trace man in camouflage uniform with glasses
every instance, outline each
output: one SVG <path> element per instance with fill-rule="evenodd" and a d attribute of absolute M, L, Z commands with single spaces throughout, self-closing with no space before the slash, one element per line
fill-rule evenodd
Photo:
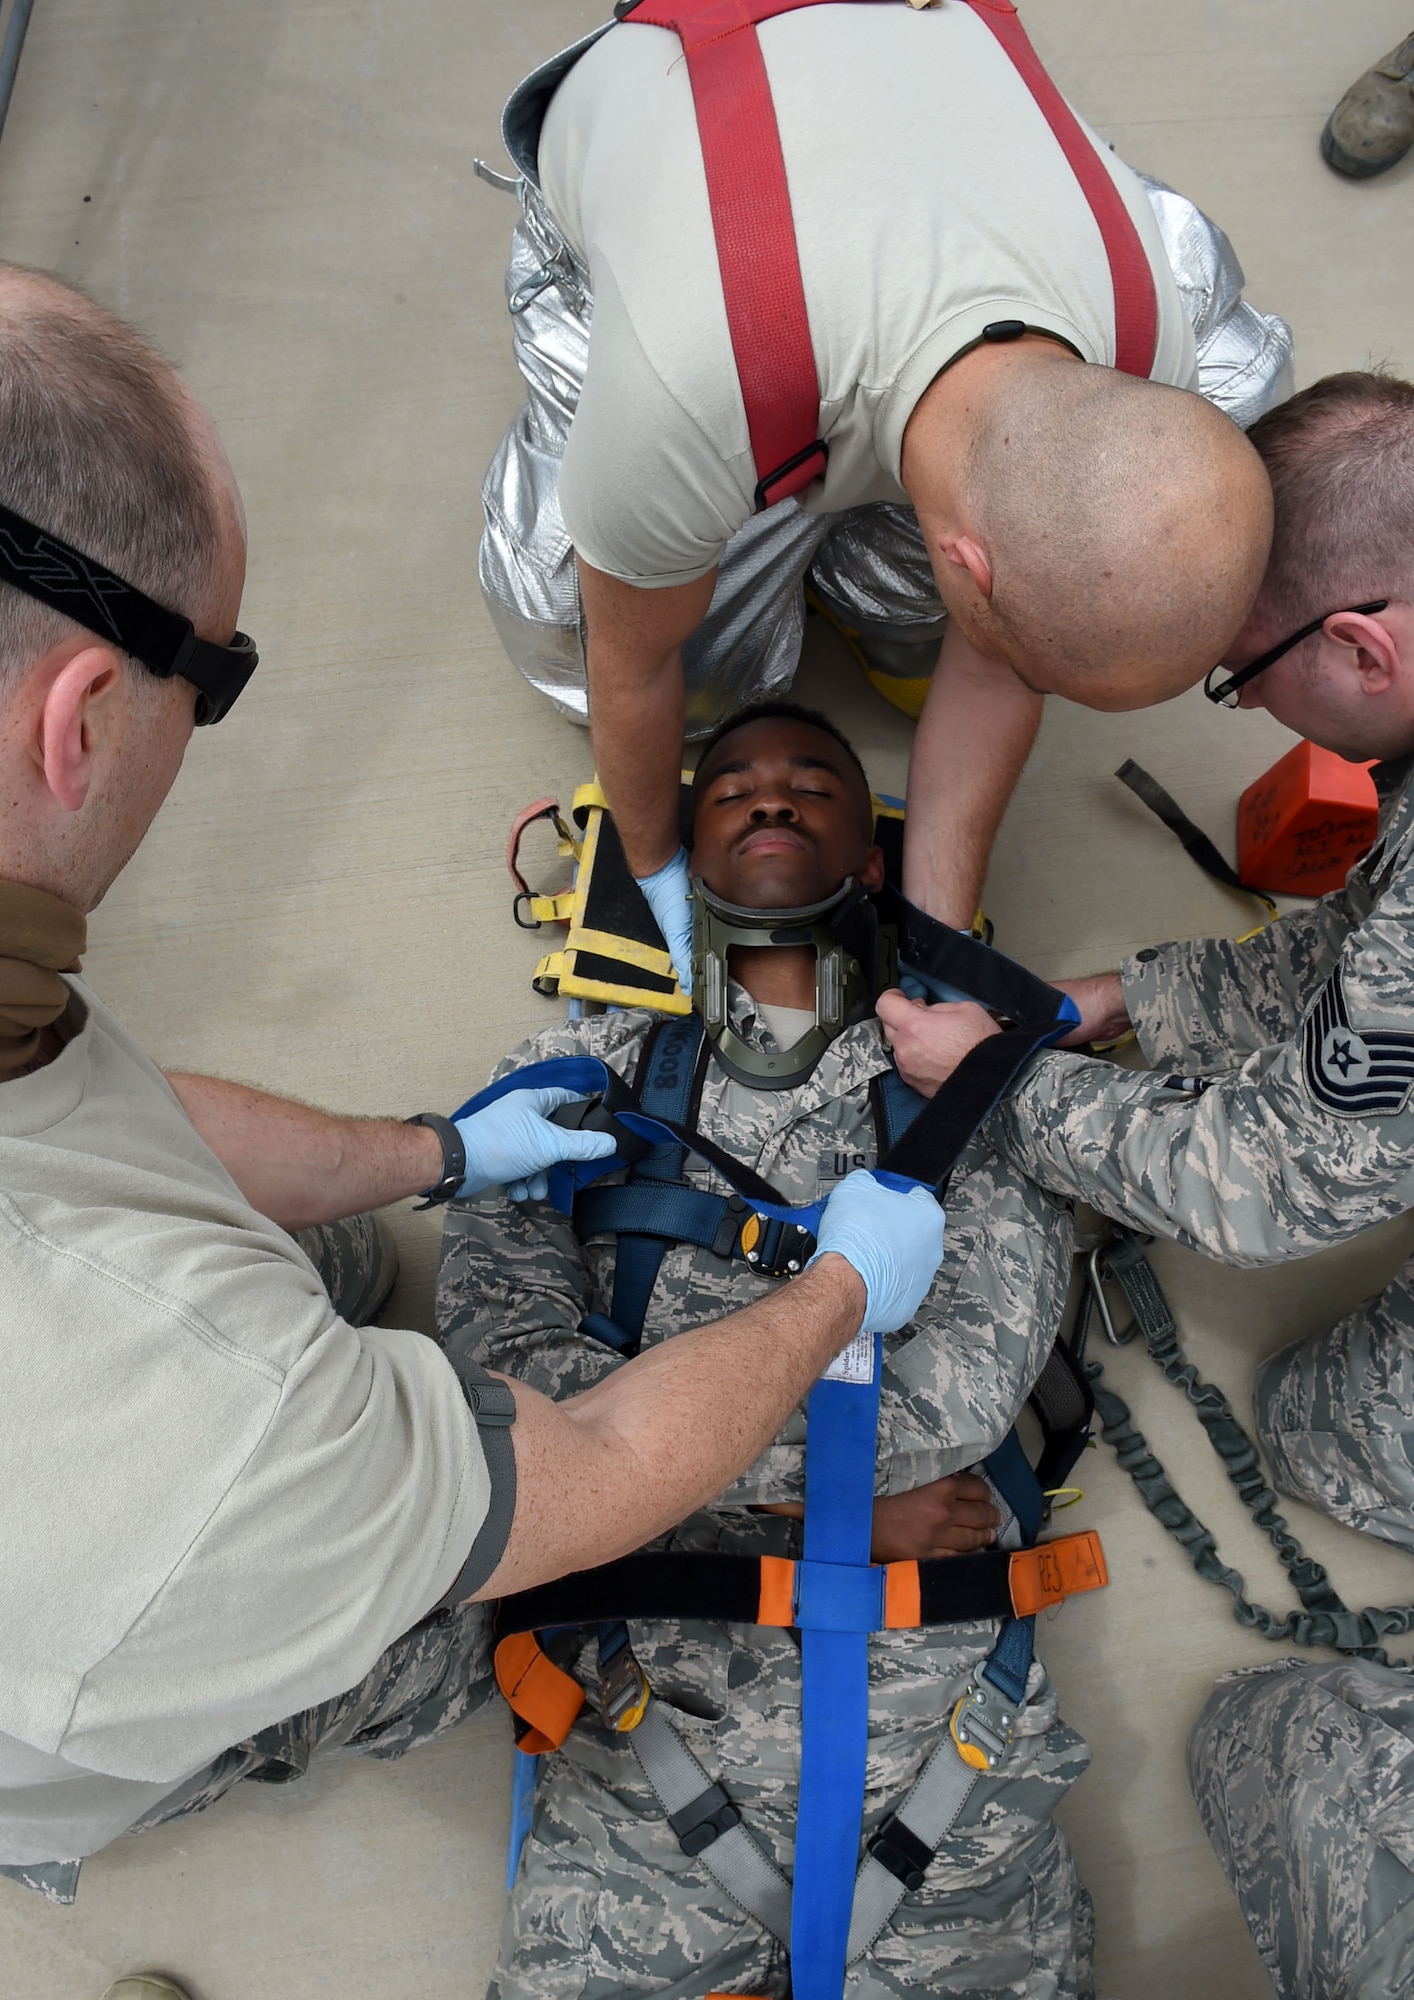
<path fill-rule="evenodd" d="M 1371 761 L 1381 809 L 1378 840 L 1341 889 L 1241 943 L 1216 938 L 1146 948 L 1113 972 L 1069 985 L 1083 1012 L 1082 1042 L 1134 1029 L 1151 1070 L 1138 1074 L 1056 1051 L 1038 1060 L 987 1129 L 1004 1154 L 1040 1181 L 1142 1231 L 1167 1235 L 1231 1265 L 1261 1266 L 1312 1253 L 1414 1206 L 1414 385 L 1376 373 L 1346 373 L 1315 384 L 1260 420 L 1249 433 L 1271 473 L 1277 508 L 1274 552 L 1255 609 L 1207 691 L 1228 706 L 1257 707 L 1348 760 Z M 1323 1666 L 1286 1662 L 1224 1678 L 1198 1722 L 1188 1751 L 1195 1796 L 1278 1990 L 1290 2000 L 1326 1993 L 1372 1996 L 1405 1991 L 1414 1963 L 1414 1692 L 1408 1675 L 1359 1663 Z M 1361 1530 L 1414 1551 L 1414 1259 L 1386 1287 L 1325 1333 L 1276 1353 L 1257 1371 L 1255 1421 L 1278 1488 Z M 920 1008 L 894 994 L 880 1001 L 904 1075 L 919 1088 L 935 1087 L 991 1023 L 967 1007 Z"/>

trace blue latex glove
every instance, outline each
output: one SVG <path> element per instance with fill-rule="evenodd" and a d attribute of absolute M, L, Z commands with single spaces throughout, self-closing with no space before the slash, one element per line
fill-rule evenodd
<path fill-rule="evenodd" d="M 662 933 L 683 992 L 690 995 L 692 980 L 692 935 L 691 882 L 687 851 L 680 846 L 675 856 L 659 870 L 645 878 L 635 878 Z"/>
<path fill-rule="evenodd" d="M 835 1188 L 826 1203 L 817 1237 L 817 1256 L 831 1252 L 845 1257 L 865 1282 L 868 1302 L 861 1326 L 871 1332 L 894 1332 L 911 1322 L 929 1291 L 943 1256 L 944 1212 L 930 1190 L 915 1184 L 906 1194 L 882 1185 L 870 1171 L 856 1170 Z"/>
<path fill-rule="evenodd" d="M 580 1093 L 558 1087 L 515 1090 L 455 1125 L 466 1147 L 467 1172 L 455 1198 L 466 1200 L 492 1186 L 503 1185 L 511 1200 L 544 1199 L 548 1191 L 546 1169 L 562 1161 L 606 1157 L 615 1151 L 615 1141 L 610 1133 L 568 1130 L 549 1122 L 547 1113 L 576 1100 Z"/>

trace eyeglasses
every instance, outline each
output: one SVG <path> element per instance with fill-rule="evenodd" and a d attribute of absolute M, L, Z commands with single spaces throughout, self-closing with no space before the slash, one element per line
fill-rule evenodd
<path fill-rule="evenodd" d="M 183 677 L 197 689 L 196 725 L 215 724 L 230 709 L 256 669 L 259 656 L 253 640 L 238 631 L 226 646 L 198 638 L 190 621 L 166 608 L 56 536 L 0 504 L 0 580 L 71 619 L 135 658 L 159 678 Z"/>
<path fill-rule="evenodd" d="M 1231 708 L 1239 706 L 1241 689 L 1300 643 L 1321 629 L 1330 617 L 1343 614 L 1341 610 L 1323 614 L 1242 668 L 1229 672 L 1222 663 L 1210 671 L 1204 682 L 1204 693 L 1211 702 Z M 1353 613 L 1371 615 L 1385 610 L 1390 600 L 1379 600 L 1374 602 L 1341 609 Z"/>

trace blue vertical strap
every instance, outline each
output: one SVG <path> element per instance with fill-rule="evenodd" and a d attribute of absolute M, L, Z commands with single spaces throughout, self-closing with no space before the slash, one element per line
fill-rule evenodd
<path fill-rule="evenodd" d="M 705 1031 L 697 1013 L 664 1021 L 654 1030 L 642 1059 L 643 1080 L 636 1095 L 642 1114 L 685 1127 L 691 1113 L 697 1062 Z M 657 1276 L 671 1236 L 622 1234 L 618 1241 L 610 1319 L 633 1343 L 622 1351 L 636 1353 Z M 637 1164 L 630 1174 L 631 1182 L 680 1182 L 684 1174 L 686 1147 L 664 1143 Z"/>
<path fill-rule="evenodd" d="M 814 1614 L 803 1604 L 799 1612 L 802 1664 L 802 1743 L 790 1945 L 793 2000 L 840 2000 L 863 1813 L 868 1731 L 868 1629 L 822 1629 L 804 1622 Z M 854 1599 L 870 1561 L 882 1342 L 875 1334 L 872 1382 L 867 1385 L 822 1379 L 813 1387 L 807 1407 L 806 1504 L 803 1565 L 811 1586 L 829 1585 L 828 1568 L 842 1566 L 836 1597 Z M 881 1623 L 881 1609 L 860 1608 L 860 1622 Z"/>
<path fill-rule="evenodd" d="M 535 1789 L 538 1775 L 539 1757 L 516 1750 L 514 1754 L 511 1797 L 511 1821 L 506 1868 L 506 1890 L 508 1894 L 514 1890 L 524 1844 L 530 1830 Z"/>
<path fill-rule="evenodd" d="M 1003 1626 L 998 1642 L 980 1670 L 1019 1710 L 1024 1703 L 1034 1644 L 1034 1615 L 1022 1618 L 1010 1618 Z"/>
<path fill-rule="evenodd" d="M 1022 1446 L 1017 1430 L 1013 1427 L 1003 1442 L 983 1463 L 983 1469 L 1016 1517 L 1024 1546 L 1031 1547 L 1037 1538 L 1045 1516 L 1044 1496 L 1035 1472 Z"/>
<path fill-rule="evenodd" d="M 873 1078 L 871 1085 L 875 1113 L 877 1154 L 881 1159 L 899 1141 L 922 1110 L 925 1100 L 905 1082 L 894 1066 Z"/>

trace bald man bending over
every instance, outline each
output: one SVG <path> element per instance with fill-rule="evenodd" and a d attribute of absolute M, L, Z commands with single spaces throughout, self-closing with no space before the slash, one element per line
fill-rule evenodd
<path fill-rule="evenodd" d="M 950 0 L 939 6 L 808 4 L 761 21 L 756 32 L 779 131 L 828 461 L 804 490 L 757 511 L 757 469 L 733 344 L 693 87 L 676 34 L 627 16 L 547 64 L 513 93 L 502 128 L 522 181 L 507 298 L 528 399 L 487 472 L 479 574 L 512 661 L 567 714 L 591 723 L 597 764 L 630 860 L 684 976 L 688 926 L 677 824 L 679 749 L 748 697 L 785 691 L 799 654 L 806 591 L 848 633 L 874 683 L 913 713 L 932 676 L 909 783 L 909 893 L 946 920 L 970 921 L 995 828 L 1033 739 L 1047 691 L 1103 709 L 1142 705 L 1171 697 L 1218 662 L 1256 595 L 1271 529 L 1268 482 L 1239 429 L 1279 394 L 1290 349 L 1288 330 L 1241 302 L 1242 273 L 1224 237 L 1183 198 L 1134 174 L 1076 120 L 1074 148 L 1132 232 L 1135 267 L 1152 290 L 1156 329 L 1148 380 L 1115 372 L 1122 345 L 1109 255 L 1086 190 L 993 25 L 1001 11 Z M 756 228 L 756 289 L 783 266 L 779 242 Z"/>
<path fill-rule="evenodd" d="M 346 1745 L 394 1756 L 464 1716 L 488 1694 L 482 1601 L 621 1554 L 685 1517 L 753 1462 L 812 1381 L 859 1328 L 904 1325 L 929 1287 L 942 1250 L 942 1213 L 930 1196 L 893 1193 L 862 1175 L 832 1194 L 813 1264 L 784 1292 L 632 1363 L 584 1396 L 562 1404 L 447 1357 L 418 1333 L 368 1326 L 393 1282 L 387 1239 L 366 1211 L 422 1191 L 435 1200 L 527 1181 L 558 1159 L 612 1151 L 607 1134 L 563 1132 L 544 1117 L 570 1093 L 519 1090 L 463 1120 L 344 1119 L 209 1077 L 163 1076 L 80 978 L 86 919 L 138 846 L 179 769 L 195 722 L 218 721 L 255 668 L 254 647 L 235 630 L 246 565 L 244 523 L 234 479 L 209 417 L 136 334 L 56 279 L 0 265 L 0 1381 L 0 1872 L 71 1901 L 81 1860 L 120 1834 L 205 1807 L 242 1778 L 296 1778 L 315 1754 Z"/>

